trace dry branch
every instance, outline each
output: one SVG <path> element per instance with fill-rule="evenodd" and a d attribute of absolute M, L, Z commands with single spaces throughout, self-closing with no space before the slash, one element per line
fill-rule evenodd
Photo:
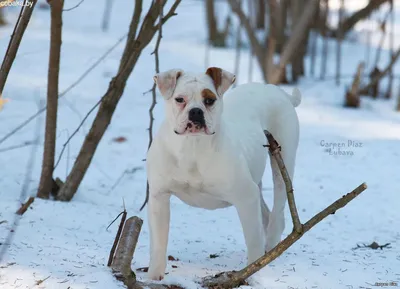
<path fill-rule="evenodd" d="M 148 150 L 149 150 L 153 141 L 153 130 L 154 118 L 153 111 L 157 103 L 156 96 L 156 83 L 154 82 L 151 90 L 152 94 L 152 102 L 149 109 L 149 120 L 150 118 L 148 131 L 149 137 Z M 162 28 L 163 8 L 160 1 L 160 11 L 158 27 L 159 32 L 158 35 L 154 51 L 151 53 L 155 55 L 155 71 L 157 75 L 160 71 L 159 66 L 159 47 L 161 42 L 162 36 Z M 144 202 L 140 209 L 141 212 L 147 203 L 149 198 L 149 185 L 147 181 L 146 188 L 146 197 Z"/>
<path fill-rule="evenodd" d="M 143 49 L 149 44 L 158 29 L 156 22 L 160 12 L 160 6 L 153 1 L 147 13 L 144 18 L 137 37 L 134 37 L 136 28 L 140 18 L 140 13 L 134 13 L 131 22 L 128 38 L 117 75 L 111 81 L 108 89 L 104 96 L 94 121 L 90 130 L 84 141 L 78 156 L 71 171 L 59 193 L 57 199 L 64 201 L 68 201 L 72 199 L 78 188 L 90 164 L 98 145 L 111 121 L 111 119 L 118 103 L 124 91 L 127 80 L 135 66 Z M 176 0 L 169 11 L 162 19 L 163 24 L 171 17 L 175 14 L 175 10 L 182 0 Z M 162 1 L 164 6 L 167 1 Z"/>
<path fill-rule="evenodd" d="M 18 215 L 22 215 L 27 211 L 30 206 L 34 201 L 34 197 L 30 197 L 26 203 L 22 204 L 22 206 L 17 210 L 16 214 Z"/>
<path fill-rule="evenodd" d="M 118 229 L 112 248 L 110 252 L 108 261 L 107 266 L 111 266 L 117 245 L 119 240 L 121 236 L 122 230 L 126 221 L 127 213 L 125 209 L 124 210 L 122 213 L 122 217 Z M 118 215 L 117 219 L 119 217 Z"/>
<path fill-rule="evenodd" d="M 58 104 L 59 82 L 60 58 L 62 38 L 62 13 L 64 2 L 64 0 L 53 0 L 49 2 L 51 9 L 51 22 L 50 45 L 47 93 L 47 107 L 45 133 L 44 149 L 41 176 L 38 190 L 37 197 L 41 198 L 48 199 L 53 185 L 53 176 L 55 153 L 56 139 L 57 117 Z"/>
<path fill-rule="evenodd" d="M 128 286 L 128 288 L 133 285 L 136 281 L 135 276 L 131 269 L 131 264 L 138 239 L 143 222 L 143 220 L 135 216 L 127 219 L 124 225 L 122 233 L 120 238 L 118 244 L 114 257 L 112 261 L 111 267 L 116 278 L 124 282 L 124 284 Z"/>
<path fill-rule="evenodd" d="M 328 216 L 328 215 L 333 214 L 338 210 L 342 208 L 364 191 L 367 187 L 365 183 L 362 184 L 352 191 L 336 201 L 319 213 L 313 217 L 303 225 L 299 222 L 301 227 L 295 227 L 300 225 L 298 223 L 298 214 L 294 204 L 294 200 L 292 188 L 290 178 L 285 177 L 287 174 L 283 161 L 280 163 L 281 158 L 279 150 L 279 145 L 271 134 L 266 134 L 271 152 L 272 156 L 277 160 L 286 186 L 286 190 L 288 194 L 288 199 L 293 222 L 295 224 L 294 230 L 283 240 L 271 250 L 257 260 L 240 271 L 235 271 L 220 273 L 213 277 L 207 277 L 203 279 L 202 284 L 204 287 L 211 288 L 232 288 L 237 287 L 244 283 L 245 280 L 278 257 L 299 239 L 308 231 Z"/>
<path fill-rule="evenodd" d="M 289 207 L 292 218 L 294 229 L 297 233 L 302 233 L 302 225 L 299 218 L 295 202 L 294 195 L 294 191 L 290 177 L 288 173 L 280 152 L 281 148 L 277 142 L 272 135 L 272 134 L 265 130 L 264 132 L 269 143 L 268 147 L 271 154 L 276 160 L 285 184 L 288 198 Z"/>
<path fill-rule="evenodd" d="M 23 36 L 27 26 L 29 22 L 34 8 L 36 4 L 37 0 L 30 0 L 33 6 L 24 6 L 21 8 L 21 12 L 18 19 L 16 24 L 12 35 L 5 55 L 0 69 L 0 98 L 1 96 L 9 73 L 17 53 Z"/>

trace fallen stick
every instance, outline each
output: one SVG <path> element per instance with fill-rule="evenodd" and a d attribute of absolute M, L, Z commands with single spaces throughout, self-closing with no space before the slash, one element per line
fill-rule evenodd
<path fill-rule="evenodd" d="M 21 215 L 22 215 L 26 212 L 29 207 L 34 201 L 34 197 L 30 197 L 26 203 L 22 204 L 22 206 L 17 210 L 16 214 Z"/>
<path fill-rule="evenodd" d="M 143 220 L 138 217 L 134 216 L 127 219 L 125 223 L 122 232 L 120 240 L 119 238 L 118 246 L 111 265 L 114 275 L 117 279 L 124 282 L 124 284 L 130 288 L 136 283 L 136 278 L 135 274 L 131 271 L 131 264 L 138 239 L 143 222 Z"/>
<path fill-rule="evenodd" d="M 108 261 L 107 266 L 111 266 L 115 252 L 118 242 L 121 236 L 122 230 L 124 226 L 126 220 L 127 214 L 126 210 L 124 209 L 123 213 L 122 211 L 122 216 L 118 230 L 115 238 L 114 241 L 112 248 L 110 252 Z M 118 215 L 117 219 L 119 217 Z"/>
<path fill-rule="evenodd" d="M 246 279 L 267 265 L 278 257 L 304 235 L 308 231 L 324 219 L 329 215 L 334 213 L 345 206 L 367 188 L 367 184 L 363 183 L 362 184 L 330 205 L 322 211 L 313 217 L 303 225 L 301 225 L 301 232 L 296 231 L 296 228 L 283 240 L 271 250 L 257 260 L 240 271 L 223 272 L 211 277 L 205 277 L 202 281 L 202 286 L 208 288 L 233 288 L 244 284 Z M 269 143 L 269 149 L 275 151 L 272 155 L 278 162 L 283 177 L 285 181 L 286 188 L 288 195 L 288 201 L 291 208 L 291 212 L 293 223 L 297 223 L 298 215 L 294 202 L 293 189 L 291 185 L 290 177 L 289 181 L 285 180 L 287 173 L 283 161 L 280 164 L 281 156 L 279 150 L 279 145 L 270 133 L 266 132 Z"/>

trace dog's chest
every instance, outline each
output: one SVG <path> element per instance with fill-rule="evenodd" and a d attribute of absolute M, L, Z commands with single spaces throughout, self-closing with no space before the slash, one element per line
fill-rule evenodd
<path fill-rule="evenodd" d="M 222 200 L 224 193 L 222 182 L 213 176 L 213 170 L 208 170 L 200 163 L 194 160 L 182 160 L 171 168 L 171 177 L 169 183 L 169 188 L 171 192 L 184 202 L 191 206 L 209 209 L 215 209 L 229 206 L 229 204 Z"/>

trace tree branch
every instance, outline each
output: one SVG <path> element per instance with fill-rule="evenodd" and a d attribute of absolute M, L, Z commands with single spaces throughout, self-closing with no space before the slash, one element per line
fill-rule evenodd
<path fill-rule="evenodd" d="M 12 65 L 14 61 L 20 45 L 23 36 L 27 26 L 29 22 L 34 8 L 36 4 L 37 0 L 30 0 L 32 4 L 31 8 L 25 5 L 26 0 L 25 0 L 18 19 L 16 24 L 12 35 L 5 55 L 0 69 L 0 97 L 1 97 L 6 82 Z"/>
<path fill-rule="evenodd" d="M 289 205 L 294 225 L 294 230 L 283 240 L 271 250 L 254 262 L 243 269 L 239 271 L 224 272 L 211 277 L 203 278 L 202 285 L 203 287 L 212 288 L 233 288 L 244 284 L 245 280 L 278 257 L 299 239 L 308 231 L 328 216 L 328 215 L 333 214 L 338 210 L 342 208 L 364 191 L 367 187 L 365 183 L 362 184 L 351 192 L 336 201 L 319 213 L 313 217 L 302 226 L 299 220 L 298 215 L 294 200 L 293 191 L 290 179 L 285 168 L 285 166 L 279 152 L 279 145 L 270 133 L 266 132 L 267 137 L 271 154 L 276 160 L 279 166 L 283 178 L 285 182 Z"/>
<path fill-rule="evenodd" d="M 277 162 L 279 168 L 286 187 L 287 194 L 289 207 L 293 223 L 294 229 L 297 233 L 301 234 L 303 231 L 302 225 L 299 218 L 295 202 L 294 196 L 294 192 L 291 179 L 288 173 L 280 152 L 281 148 L 278 143 L 274 138 L 271 133 L 264 129 L 264 134 L 265 134 L 269 144 L 268 146 L 271 154 Z"/>

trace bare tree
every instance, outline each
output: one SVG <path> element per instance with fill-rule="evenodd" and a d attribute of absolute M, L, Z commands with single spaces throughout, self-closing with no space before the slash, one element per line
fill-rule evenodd
<path fill-rule="evenodd" d="M 257 30 L 258 29 L 265 29 L 266 17 L 265 18 L 266 12 L 266 7 L 267 9 L 266 1 L 268 0 L 256 0 L 256 21 L 255 21 Z"/>
<path fill-rule="evenodd" d="M 342 41 L 344 37 L 342 20 L 344 15 L 344 0 L 340 0 L 339 17 L 338 29 L 338 33 L 336 35 L 337 46 L 336 53 L 336 85 L 339 85 L 340 83 L 341 65 L 341 61 Z"/>
<path fill-rule="evenodd" d="M 162 5 L 158 5 L 159 1 L 153 1 L 145 17 L 137 34 L 142 7 L 142 0 L 135 2 L 135 8 L 129 30 L 128 39 L 123 53 L 118 71 L 116 75 L 111 81 L 108 89 L 102 98 L 101 104 L 98 111 L 91 128 L 85 139 L 74 165 L 64 184 L 58 193 L 56 198 L 63 201 L 68 201 L 72 199 L 78 188 L 90 164 L 98 145 L 108 126 L 118 103 L 124 91 L 127 80 L 135 66 L 143 49 L 148 45 L 157 31 L 159 26 L 156 22 L 158 18 L 160 11 L 168 1 L 163 1 Z M 168 13 L 162 19 L 163 24 L 175 15 L 175 11 L 181 0 L 175 0 L 175 1 Z"/>
<path fill-rule="evenodd" d="M 223 30 L 219 30 L 218 25 L 218 23 L 215 11 L 215 1 L 213 0 L 206 0 L 205 2 L 206 8 L 206 12 L 208 32 L 208 40 L 210 45 L 217 47 L 225 47 L 226 45 L 226 39 L 228 35 L 230 26 L 230 19 L 229 15 L 226 19 L 225 24 Z"/>
<path fill-rule="evenodd" d="M 50 45 L 47 94 L 47 105 L 46 120 L 45 135 L 44 148 L 41 177 L 37 194 L 38 197 L 48 199 L 53 186 L 53 176 L 55 153 L 56 138 L 57 116 L 58 104 L 59 82 L 60 57 L 62 38 L 62 15 L 64 0 L 51 0 L 49 2 L 51 9 L 51 22 Z"/>
<path fill-rule="evenodd" d="M 20 13 L 8 46 L 0 70 L 0 95 L 2 95 L 5 84 L 13 62 L 15 58 L 17 53 L 23 36 L 27 26 L 29 22 L 34 8 L 36 4 L 37 0 L 31 0 L 32 6 L 23 6 Z"/>

